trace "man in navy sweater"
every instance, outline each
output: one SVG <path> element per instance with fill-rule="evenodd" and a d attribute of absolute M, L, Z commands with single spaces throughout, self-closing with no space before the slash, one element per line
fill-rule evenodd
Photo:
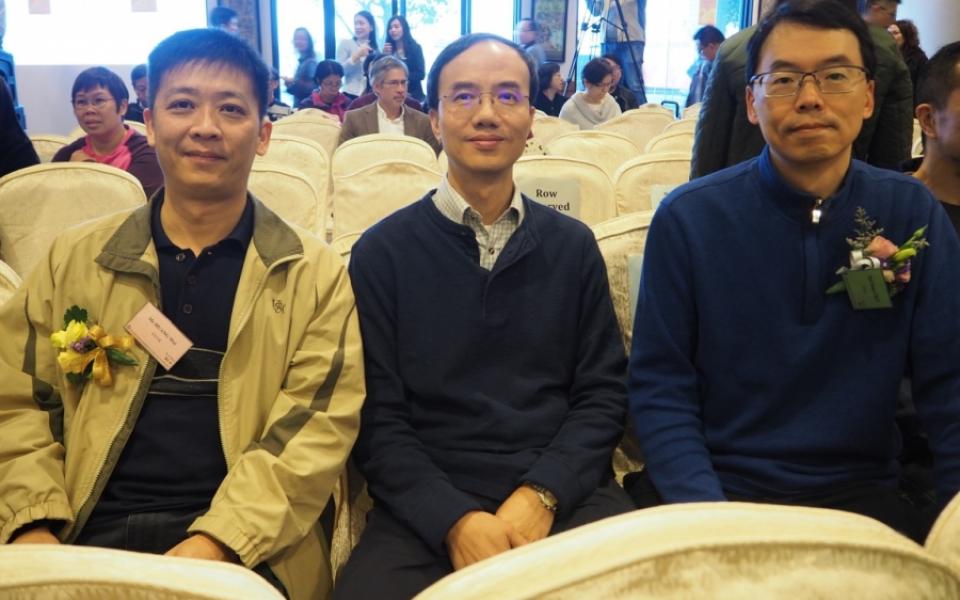
<path fill-rule="evenodd" d="M 747 101 L 749 119 L 760 127 L 767 145 L 760 157 L 682 186 L 663 202 L 653 221 L 646 246 L 630 363 L 630 406 L 655 492 L 665 502 L 751 500 L 836 508 L 873 516 L 921 542 L 931 519 L 898 492 L 899 435 L 894 420 L 899 384 L 905 372 L 911 372 L 914 399 L 935 453 L 938 499 L 946 503 L 960 487 L 960 245 L 943 210 L 918 181 L 850 159 L 852 143 L 872 109 L 874 53 L 865 25 L 850 8 L 829 0 L 799 0 L 781 5 L 759 27 L 749 47 Z M 881 279 L 879 301 L 890 299 L 890 308 L 860 311 L 853 307 L 855 294 L 825 292 L 840 279 L 837 268 L 850 265 L 850 240 L 871 227 L 864 219 L 872 219 L 889 241 L 901 245 L 923 226 L 928 243 L 889 287 L 900 291 L 892 297 Z"/>
<path fill-rule="evenodd" d="M 480 34 L 463 37 L 440 53 L 427 80 L 432 127 L 448 153 L 449 171 L 437 190 L 372 227 L 354 246 L 350 264 L 364 340 L 368 390 L 355 457 L 375 502 L 365 531 L 338 580 L 336 598 L 409 598 L 451 571 L 565 529 L 632 509 L 629 499 L 612 478 L 611 455 L 622 434 L 626 400 L 625 361 L 602 259 L 588 227 L 522 196 L 512 181 L 512 166 L 522 152 L 532 124 L 537 83 L 535 66 L 519 47 L 497 36 Z"/>

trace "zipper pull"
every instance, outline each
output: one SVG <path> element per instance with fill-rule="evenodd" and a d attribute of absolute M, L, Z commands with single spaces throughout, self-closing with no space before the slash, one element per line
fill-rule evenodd
<path fill-rule="evenodd" d="M 811 215 L 812 223 L 815 224 L 819 224 L 822 215 L 822 211 L 821 207 L 824 200 L 821 198 L 817 198 L 813 207 Z"/>

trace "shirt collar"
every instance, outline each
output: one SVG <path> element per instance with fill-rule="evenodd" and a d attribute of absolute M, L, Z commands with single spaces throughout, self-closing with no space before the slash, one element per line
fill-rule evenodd
<path fill-rule="evenodd" d="M 246 248 L 252 237 L 254 226 L 254 216 L 253 203 L 248 195 L 244 210 L 239 221 L 230 233 L 218 243 L 229 243 L 241 248 Z M 151 231 L 154 242 L 158 250 L 181 250 L 169 238 L 163 229 L 160 218 L 160 210 L 164 200 L 163 195 L 159 193 L 151 204 Z"/>
<path fill-rule="evenodd" d="M 405 105 L 401 104 L 399 116 L 395 119 L 390 119 L 383 108 L 379 103 L 379 97 L 375 103 L 377 108 L 378 118 L 384 120 L 394 122 L 398 121 L 403 119 L 404 115 Z"/>
<path fill-rule="evenodd" d="M 469 205 L 459 193 L 450 184 L 448 178 L 444 177 L 441 181 L 434 198 L 434 202 L 442 214 L 452 221 L 459 224 L 467 224 L 467 216 L 473 214 L 476 218 L 480 218 L 479 212 Z M 521 194 L 518 188 L 514 183 L 513 194 L 510 205 L 496 220 L 497 223 L 506 215 L 512 212 L 517 215 L 517 224 L 523 223 L 524 215 L 524 208 Z"/>

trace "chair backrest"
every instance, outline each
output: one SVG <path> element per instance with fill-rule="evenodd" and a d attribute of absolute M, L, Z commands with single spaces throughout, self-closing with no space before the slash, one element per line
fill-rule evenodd
<path fill-rule="evenodd" d="M 323 238 L 326 230 L 327 199 L 326 188 L 318 188 L 313 178 L 292 167 L 263 161 L 253 163 L 248 181 L 248 189 L 269 208 L 285 220 L 309 231 Z"/>
<path fill-rule="evenodd" d="M 668 152 L 680 152 L 692 156 L 692 151 L 694 140 L 694 132 L 691 130 L 675 130 L 667 132 L 661 133 L 650 140 L 644 149 L 645 153 Z"/>
<path fill-rule="evenodd" d="M 60 149 L 69 144 L 73 140 L 65 136 L 50 134 L 32 134 L 29 138 L 42 163 L 49 163 L 53 157 Z"/>
<path fill-rule="evenodd" d="M 646 154 L 624 163 L 615 175 L 614 180 L 617 214 L 623 214 L 656 209 L 663 197 L 677 186 L 689 180 L 690 158 L 689 153 L 658 153 L 656 154 Z"/>
<path fill-rule="evenodd" d="M 353 244 L 359 239 L 363 232 L 350 232 L 339 235 L 330 242 L 331 247 L 337 252 L 347 261 L 349 260 Z"/>
<path fill-rule="evenodd" d="M 852 513 L 824 509 L 729 502 L 670 505 L 632 512 L 592 523 L 498 555 L 451 574 L 418 595 L 415 600 L 504 600 L 598 598 L 648 598 L 678 600 L 691 598 L 787 600 L 821 598 L 904 598 L 929 600 L 960 597 L 960 576 L 946 564 L 925 553 L 921 547 L 875 520 Z"/>
<path fill-rule="evenodd" d="M 448 158 L 445 151 L 441 150 L 441 151 L 437 157 L 438 165 L 438 169 L 441 174 L 446 175 L 449 166 L 448 163 Z"/>
<path fill-rule="evenodd" d="M 0 257 L 23 277 L 47 252 L 53 239 L 63 230 L 76 224 L 121 210 L 143 205 L 147 200 L 140 182 L 129 173 L 111 166 L 85 162 L 63 162 L 42 164 L 15 171 L 0 179 Z"/>
<path fill-rule="evenodd" d="M 341 175 L 334 174 L 332 206 L 334 215 L 333 236 L 335 238 L 347 233 L 363 231 L 384 217 L 405 206 L 418 200 L 430 190 L 436 188 L 442 176 L 438 171 L 410 161 L 391 160 L 367 166 L 355 172 Z"/>
<path fill-rule="evenodd" d="M 612 218 L 615 214 L 615 208 L 612 182 L 605 172 L 595 164 L 578 159 L 559 156 L 522 156 L 514 165 L 514 180 L 521 191 L 533 200 L 554 208 L 589 225 Z"/>
<path fill-rule="evenodd" d="M 668 123 L 664 128 L 662 133 L 666 133 L 676 131 L 688 131 L 692 133 L 695 131 L 697 120 L 689 118 L 681 118 L 681 119 Z"/>
<path fill-rule="evenodd" d="M 0 546 L 0 598 L 32 599 L 51 598 L 78 600 L 82 598 L 95 598 L 105 600 L 160 598 L 164 600 L 225 600 L 239 598 L 262 600 L 279 600 L 284 597 L 263 578 L 248 568 L 226 562 L 183 558 L 86 546 L 21 544 Z"/>
<path fill-rule="evenodd" d="M 672 119 L 675 118 L 675 113 L 673 109 L 657 103 L 648 102 L 628 112 L 634 111 L 641 112 L 649 112 L 660 113 L 668 116 Z"/>
<path fill-rule="evenodd" d="M 331 162 L 331 171 L 334 177 L 340 176 L 358 171 L 368 166 L 388 160 L 402 160 L 416 163 L 434 171 L 440 171 L 436 154 L 429 144 L 418 138 L 399 134 L 384 134 L 378 133 L 356 137 L 346 141 L 335 150 Z"/>
<path fill-rule="evenodd" d="M 702 103 L 699 102 L 694 104 L 683 109 L 681 115 L 681 119 L 689 119 L 698 120 L 701 111 Z"/>
<path fill-rule="evenodd" d="M 940 513 L 926 539 L 925 546 L 929 553 L 948 563 L 960 573 L 960 494 L 957 494 Z"/>
<path fill-rule="evenodd" d="M 267 162 L 289 167 L 299 171 L 310 178 L 319 189 L 328 190 L 330 186 L 330 161 L 326 152 L 320 144 L 312 140 L 302 137 L 279 133 L 272 133 L 267 153 L 263 156 L 258 156 L 254 162 Z"/>
<path fill-rule="evenodd" d="M 533 139 L 545 146 L 554 138 L 565 133 L 575 132 L 580 130 L 579 126 L 563 119 L 551 116 L 536 114 L 532 127 Z"/>
<path fill-rule="evenodd" d="M 319 143 L 327 153 L 328 157 L 332 155 L 337 146 L 339 140 L 340 124 L 338 120 L 329 118 L 329 114 L 317 109 L 303 109 L 273 123 L 273 133 L 278 133 L 303 137 Z"/>
<path fill-rule="evenodd" d="M 4 262 L 0 260 L 0 306 L 12 296 L 22 283 L 20 276 L 8 265 Z"/>
<path fill-rule="evenodd" d="M 594 129 L 563 134 L 553 139 L 546 147 L 546 154 L 574 158 L 594 163 L 604 170 L 610 178 L 625 161 L 641 154 L 641 149 L 625 136 L 616 133 Z"/>
<path fill-rule="evenodd" d="M 618 133 L 630 139 L 641 151 L 653 137 L 663 132 L 664 128 L 675 120 L 671 114 L 659 110 L 639 108 L 627 111 L 621 115 L 597 126 L 594 130 Z"/>

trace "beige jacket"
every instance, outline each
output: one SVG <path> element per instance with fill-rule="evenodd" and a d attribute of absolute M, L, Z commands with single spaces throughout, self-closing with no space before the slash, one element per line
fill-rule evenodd
<path fill-rule="evenodd" d="M 231 318 L 227 349 L 221 365 L 219 392 L 221 439 L 228 469 L 208 512 L 191 524 L 190 532 L 205 532 L 231 547 L 248 568 L 266 560 L 293 598 L 323 598 L 330 592 L 329 552 L 318 521 L 356 437 L 365 387 L 360 335 L 351 286 L 340 258 L 319 240 L 287 224 L 255 200 L 253 237 L 245 258 Z M 114 385 L 105 389 L 90 381 L 81 387 L 69 384 L 58 367 L 49 334 L 62 327 L 63 312 L 73 304 L 87 309 L 90 323 L 100 323 L 110 335 L 122 335 L 126 323 L 147 302 L 158 303 L 158 257 L 151 237 L 149 205 L 68 230 L 55 241 L 50 252 L 0 312 L 0 543 L 5 543 L 20 526 L 42 518 L 66 521 L 58 535 L 65 543 L 74 540 L 97 503 L 141 408 L 157 363 L 138 345 L 133 348 L 138 366 L 113 366 Z"/>

